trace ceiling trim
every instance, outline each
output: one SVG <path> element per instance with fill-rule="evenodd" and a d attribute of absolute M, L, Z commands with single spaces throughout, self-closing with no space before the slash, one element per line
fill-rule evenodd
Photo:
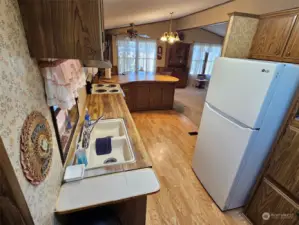
<path fill-rule="evenodd" d="M 203 12 L 217 7 L 227 4 L 231 3 L 232 2 L 237 0 L 228 0 L 227 2 L 221 3 L 205 9 L 199 11 L 186 15 L 176 19 L 181 19 L 186 17 L 191 16 L 195 14 Z"/>
<path fill-rule="evenodd" d="M 231 3 L 232 2 L 236 0 L 228 0 L 227 2 L 221 3 L 205 9 L 189 14 L 172 20 L 175 21 L 192 15 L 206 11 L 220 6 Z M 170 19 L 166 19 L 168 20 L 164 20 L 153 22 L 151 22 L 139 24 L 135 24 L 134 23 L 135 27 L 139 26 L 152 24 L 157 23 L 170 21 Z M 132 26 L 129 25 L 127 26 L 123 26 L 107 29 L 104 30 L 108 31 L 117 29 L 128 28 Z M 228 21 L 223 21 L 226 22 Z M 188 29 L 183 29 L 186 30 Z"/>

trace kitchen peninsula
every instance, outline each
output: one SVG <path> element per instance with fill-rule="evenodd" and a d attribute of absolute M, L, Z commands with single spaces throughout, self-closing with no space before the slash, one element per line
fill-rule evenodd
<path fill-rule="evenodd" d="M 165 75 L 160 75 L 152 73 L 140 72 L 132 72 L 125 75 L 116 75 L 109 79 L 95 77 L 93 81 L 94 84 L 102 84 L 109 83 L 120 84 L 123 91 L 125 95 L 125 99 L 129 109 L 131 112 L 136 111 L 167 109 L 172 109 L 173 105 L 174 97 L 174 93 L 176 85 L 179 79 L 171 76 Z"/>

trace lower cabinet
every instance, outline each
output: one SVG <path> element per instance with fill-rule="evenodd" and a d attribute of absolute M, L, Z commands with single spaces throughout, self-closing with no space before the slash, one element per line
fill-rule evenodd
<path fill-rule="evenodd" d="M 135 83 L 122 84 L 121 86 L 124 92 L 126 102 L 130 111 L 141 111 L 150 110 L 169 109 L 173 109 L 174 94 L 175 88 L 175 83 L 143 82 L 133 82 Z"/>
<path fill-rule="evenodd" d="M 134 101 L 134 109 L 137 111 L 142 110 L 146 110 L 150 108 L 150 102 L 151 86 L 147 84 L 136 84 L 134 87 L 134 95 L 135 95 L 133 99 Z"/>
<path fill-rule="evenodd" d="M 299 218 L 297 214 L 299 212 L 299 208 L 297 207 L 295 202 L 294 202 L 289 198 L 267 179 L 264 179 L 252 200 L 247 211 L 246 212 L 246 216 L 250 219 L 253 224 L 260 225 L 260 224 L 265 225 L 297 225 L 299 222 Z"/>
<path fill-rule="evenodd" d="M 257 182 L 254 193 L 245 210 L 245 214 L 254 225 L 299 225 L 299 128 L 299 115 L 299 91 L 293 102 L 285 121 L 277 138 L 277 142 L 274 146 L 269 158 L 266 162 L 260 178 Z"/>

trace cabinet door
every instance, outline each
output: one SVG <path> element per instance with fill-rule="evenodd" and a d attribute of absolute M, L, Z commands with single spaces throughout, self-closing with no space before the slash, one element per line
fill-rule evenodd
<path fill-rule="evenodd" d="M 135 84 L 135 98 L 134 96 L 135 101 L 135 105 L 134 110 L 138 110 L 136 111 L 143 110 L 148 110 L 150 107 L 150 85 L 148 84 Z"/>
<path fill-rule="evenodd" d="M 121 87 L 125 95 L 125 100 L 128 107 L 130 111 L 134 111 L 134 105 L 135 107 L 134 100 L 134 88 L 133 84 L 124 84 L 122 85 L 121 86 Z"/>
<path fill-rule="evenodd" d="M 103 60 L 102 47 L 102 37 L 103 33 L 102 24 L 102 8 L 101 0 L 63 0 L 59 1 L 47 0 L 41 1 L 23 0 L 19 0 L 20 9 L 26 34 L 29 49 L 32 56 L 38 59 L 43 58 L 81 59 L 85 60 L 92 59 Z"/>
<path fill-rule="evenodd" d="M 163 94 L 163 85 L 155 84 L 151 84 L 150 93 L 150 108 L 153 109 L 161 109 L 163 106 L 162 102 Z"/>
<path fill-rule="evenodd" d="M 291 197 L 299 201 L 299 129 L 291 125 L 286 129 L 286 131 L 279 142 L 274 152 L 268 169 L 265 175 L 270 177 L 274 180 L 286 190 Z"/>
<path fill-rule="evenodd" d="M 168 45 L 167 48 L 167 67 L 186 67 L 188 63 L 189 52 L 190 48 L 190 44 L 179 42 L 181 43 L 176 43 L 172 45 Z"/>
<path fill-rule="evenodd" d="M 290 59 L 291 60 L 295 60 L 292 62 L 299 63 L 299 19 L 297 19 L 297 21 L 294 27 L 289 41 L 287 45 L 286 49 L 284 53 L 284 58 Z"/>
<path fill-rule="evenodd" d="M 263 180 L 249 206 L 245 214 L 255 225 L 298 225 L 298 217 L 296 214 L 299 209 L 297 208 L 295 203 L 282 193 L 269 181 L 267 179 Z"/>
<path fill-rule="evenodd" d="M 291 14 L 293 15 L 285 15 L 263 18 L 260 20 L 256 34 L 254 38 L 251 50 L 251 54 L 252 58 L 258 58 L 277 57 L 281 57 L 282 55 L 291 32 L 293 26 L 296 19 L 297 15 Z"/>
<path fill-rule="evenodd" d="M 174 94 L 175 88 L 175 84 L 165 84 L 163 85 L 162 96 L 162 108 L 165 109 L 171 109 L 173 108 Z"/>

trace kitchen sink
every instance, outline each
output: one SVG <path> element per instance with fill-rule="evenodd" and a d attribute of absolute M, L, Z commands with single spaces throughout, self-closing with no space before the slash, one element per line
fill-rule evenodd
<path fill-rule="evenodd" d="M 90 136 L 89 146 L 86 151 L 88 162 L 86 169 L 90 169 L 102 167 L 110 165 L 115 165 L 131 163 L 135 162 L 135 157 L 125 123 L 123 119 L 120 118 L 116 119 L 112 119 L 100 120 L 95 126 Z M 110 136 L 111 140 L 112 150 L 110 154 L 100 155 L 96 155 L 96 138 L 102 138 L 107 137 Z"/>

